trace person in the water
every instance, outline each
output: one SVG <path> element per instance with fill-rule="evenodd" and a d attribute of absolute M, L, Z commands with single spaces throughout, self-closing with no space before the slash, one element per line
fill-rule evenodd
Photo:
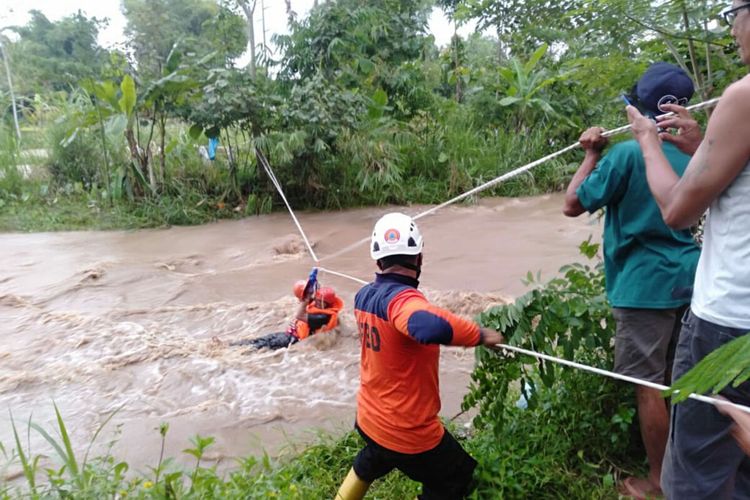
<path fill-rule="evenodd" d="M 248 346 L 258 349 L 264 348 L 273 349 L 285 348 L 316 333 L 330 331 L 338 325 L 338 315 L 343 308 L 343 302 L 331 287 L 321 287 L 316 290 L 305 292 L 307 281 L 302 280 L 295 283 L 293 290 L 295 295 L 300 300 L 294 319 L 285 331 L 272 333 L 261 337 L 234 342 L 230 345 Z"/>

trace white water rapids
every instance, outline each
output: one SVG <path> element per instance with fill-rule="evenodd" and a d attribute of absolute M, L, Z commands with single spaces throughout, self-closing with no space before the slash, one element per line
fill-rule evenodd
<path fill-rule="evenodd" d="M 285 446 L 299 446 L 314 439 L 317 428 L 338 432 L 352 427 L 358 379 L 359 348 L 351 308 L 357 283 L 321 273 L 322 284 L 334 287 L 346 301 L 338 332 L 314 337 L 287 350 L 248 352 L 246 348 L 229 346 L 230 342 L 284 329 L 296 309 L 290 286 L 309 273 L 312 263 L 287 213 L 276 214 L 200 226 L 132 231 L 0 234 L 0 442 L 13 449 L 10 409 L 25 443 L 29 416 L 49 431 L 54 428 L 53 400 L 60 409 L 77 450 L 85 450 L 99 424 L 117 410 L 98 442 L 97 451 L 116 438 L 113 454 L 141 470 L 157 462 L 160 444 L 157 428 L 160 422 L 170 423 L 166 454 L 189 460 L 182 452 L 193 434 L 216 437 L 208 459 L 231 466 L 231 458 L 268 451 L 275 455 Z M 576 246 L 591 234 L 597 239 L 601 229 L 585 217 L 570 220 L 561 214 L 561 194 L 517 199 L 483 199 L 478 205 L 449 207 L 418 222 L 426 240 L 422 287 L 430 299 L 461 314 L 472 315 L 526 291 L 520 280 L 531 270 L 549 280 L 561 265 L 581 259 Z M 376 219 L 391 208 L 297 214 L 320 258 L 331 254 L 368 234 Z M 441 358 L 442 414 L 450 417 L 458 412 L 474 361 L 472 349 L 445 348 Z M 325 263 L 325 267 L 369 280 L 375 270 L 366 245 Z M 30 434 L 32 451 L 55 458 L 51 449 L 33 429 Z M 426 207 L 411 207 L 402 211 L 415 214 Z"/>

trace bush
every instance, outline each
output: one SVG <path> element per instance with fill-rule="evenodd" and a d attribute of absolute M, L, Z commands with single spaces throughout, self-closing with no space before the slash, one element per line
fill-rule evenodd
<path fill-rule="evenodd" d="M 104 176 L 100 174 L 105 164 L 105 159 L 100 137 L 95 129 L 79 129 L 71 139 L 69 135 L 69 128 L 63 123 L 59 123 L 49 128 L 49 143 L 50 155 L 48 168 L 55 182 L 60 186 L 70 184 L 81 183 L 87 190 L 93 186 L 106 184 L 104 180 Z"/>
<path fill-rule="evenodd" d="M 8 199 L 13 199 L 22 195 L 23 187 L 23 177 L 18 168 L 18 163 L 19 153 L 14 131 L 0 122 L 0 209 Z"/>
<path fill-rule="evenodd" d="M 612 466 L 642 468 L 642 462 L 634 462 L 631 456 L 644 456 L 632 449 L 641 445 L 636 433 L 633 388 L 593 374 L 505 351 L 498 352 L 483 349 L 478 351 L 478 362 L 472 377 L 472 387 L 463 404 L 465 410 L 477 405 L 479 411 L 474 421 L 481 434 L 475 444 L 483 459 L 479 474 L 480 493 L 499 492 L 498 498 L 598 498 L 612 496 L 617 469 Z M 530 274 L 527 279 L 535 288 L 512 304 L 496 308 L 482 315 L 481 324 L 504 332 L 509 344 L 609 370 L 613 363 L 614 324 L 605 295 L 603 267 L 600 261 L 595 265 L 572 264 L 561 269 L 563 275 L 544 285 L 535 282 Z M 580 250 L 592 260 L 599 246 L 584 241 Z M 521 410 L 514 404 L 520 393 L 528 408 Z"/>

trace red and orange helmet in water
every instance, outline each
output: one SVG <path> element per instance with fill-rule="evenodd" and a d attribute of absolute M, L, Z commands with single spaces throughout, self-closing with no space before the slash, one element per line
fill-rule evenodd
<path fill-rule="evenodd" d="M 293 292 L 295 296 L 296 297 L 300 300 L 302 300 L 304 292 L 307 282 L 306 280 L 299 280 L 294 284 L 293 288 Z"/>
<path fill-rule="evenodd" d="M 324 304 L 329 305 L 334 304 L 336 297 L 335 291 L 330 287 L 321 287 L 316 293 L 315 297 L 317 301 L 322 301 Z"/>

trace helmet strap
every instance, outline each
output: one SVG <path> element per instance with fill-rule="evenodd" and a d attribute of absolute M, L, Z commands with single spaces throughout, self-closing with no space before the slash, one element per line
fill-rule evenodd
<path fill-rule="evenodd" d="M 376 263 L 378 267 L 381 271 L 386 271 L 386 270 L 396 266 L 415 271 L 417 280 L 421 276 L 422 260 L 421 253 L 416 261 L 416 265 L 410 262 L 406 262 L 400 261 L 396 263 L 392 263 L 386 267 L 384 266 L 388 264 L 386 264 L 383 259 L 379 259 Z"/>
<path fill-rule="evenodd" d="M 376 263 L 379 269 L 384 272 L 393 267 L 400 267 L 411 270 L 416 272 L 416 278 L 418 279 L 421 274 L 421 270 L 423 258 L 421 253 L 416 256 L 416 259 L 410 258 L 407 259 L 403 258 L 409 256 L 393 256 L 399 258 L 393 259 L 390 257 L 385 257 L 377 260 Z M 408 262 L 410 261 L 414 261 L 416 263 Z"/>
<path fill-rule="evenodd" d="M 414 271 L 416 272 L 416 279 L 420 279 L 419 278 L 421 274 L 421 263 L 418 265 L 413 264 L 409 263 L 401 263 L 400 266 Z"/>

